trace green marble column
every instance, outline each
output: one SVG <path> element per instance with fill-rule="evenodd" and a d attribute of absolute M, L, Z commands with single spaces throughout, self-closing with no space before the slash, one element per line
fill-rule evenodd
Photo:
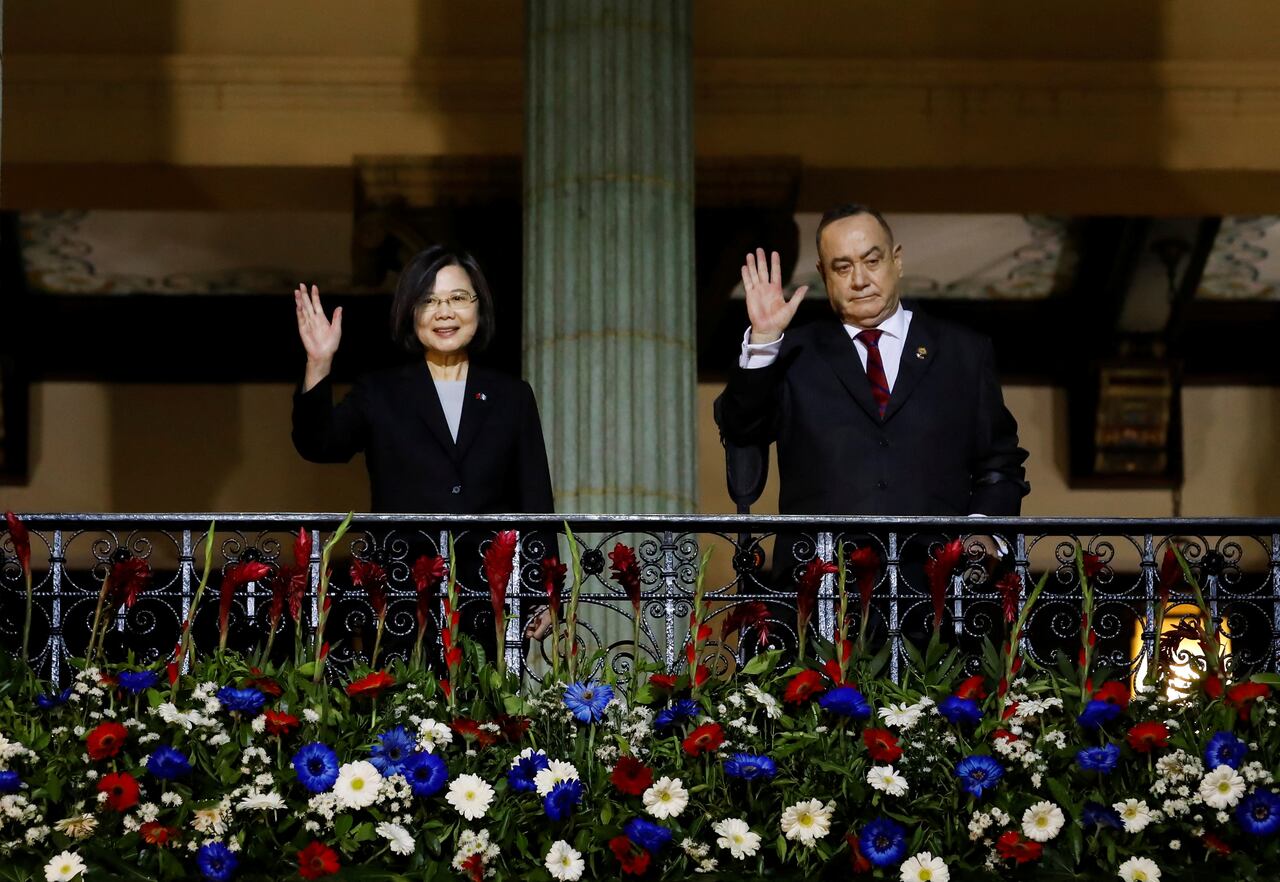
<path fill-rule="evenodd" d="M 559 510 L 567 512 L 693 512 L 695 505 L 695 300 L 693 254 L 693 151 L 691 121 L 691 0 L 532 0 L 526 4 L 526 80 L 524 190 L 524 368 L 538 398 Z"/>

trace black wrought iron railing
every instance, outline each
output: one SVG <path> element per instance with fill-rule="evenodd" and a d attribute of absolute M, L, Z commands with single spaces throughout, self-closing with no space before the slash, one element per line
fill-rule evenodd
<path fill-rule="evenodd" d="M 539 613 L 547 605 L 542 563 L 549 554 L 568 562 L 566 522 L 572 531 L 582 564 L 580 653 L 603 651 L 602 662 L 621 672 L 634 664 L 633 608 L 610 572 L 609 553 L 619 541 L 635 549 L 642 573 L 641 652 L 647 662 L 675 671 L 685 664 L 684 645 L 702 551 L 714 549 L 706 575 L 714 633 L 699 661 L 717 674 L 729 674 L 763 646 L 796 649 L 795 571 L 816 557 L 831 560 L 840 548 L 873 548 L 877 564 L 867 627 L 873 646 L 891 645 L 890 674 L 899 678 L 911 661 L 906 644 L 928 639 L 935 618 L 924 567 L 947 541 L 961 539 L 964 553 L 947 586 L 942 634 L 977 660 L 985 637 L 997 642 L 1006 634 L 999 580 L 1017 573 L 1022 603 L 1040 575 L 1049 576 L 1022 637 L 1024 655 L 1049 666 L 1060 651 L 1073 658 L 1079 642 L 1082 594 L 1076 559 L 1077 549 L 1094 556 L 1094 618 L 1100 662 L 1113 667 L 1140 667 L 1155 655 L 1159 571 L 1166 548 L 1178 547 L 1201 585 L 1212 625 L 1230 645 L 1228 663 L 1241 671 L 1274 670 L 1280 657 L 1280 519 L 986 519 L 718 516 L 438 516 L 358 515 L 331 557 L 332 610 L 326 632 L 336 664 L 369 658 L 375 617 L 366 591 L 352 583 L 351 561 L 376 561 L 388 575 L 383 657 L 408 657 L 417 636 L 413 564 L 422 555 L 448 556 L 451 535 L 465 628 L 483 640 L 492 632 L 493 613 L 479 553 L 498 530 L 517 530 L 521 539 L 505 600 L 507 664 L 527 677 L 539 677 L 548 669 L 550 646 Z M 237 514 L 43 514 L 19 515 L 30 531 L 35 605 L 30 643 L 33 666 L 56 683 L 65 679 L 67 660 L 84 655 L 103 581 L 116 561 L 146 559 L 153 577 L 134 603 L 116 611 L 101 647 L 107 658 L 148 662 L 171 657 L 204 566 L 203 546 L 213 521 L 212 598 L 202 602 L 192 626 L 197 648 L 205 651 L 218 643 L 218 574 L 237 563 L 256 559 L 275 569 L 291 559 L 294 535 L 303 527 L 313 538 L 299 631 L 306 638 L 316 620 L 321 546 L 343 518 L 333 513 Z M 270 627 L 269 578 L 238 589 L 232 601 L 228 645 L 245 652 L 261 648 Z M 22 572 L 9 534 L 0 535 L 0 639 L 15 652 L 20 644 L 25 602 Z M 820 588 L 813 630 L 830 640 L 836 623 L 835 578 L 827 575 Z M 738 605 L 757 600 L 768 607 L 765 619 L 724 635 L 716 625 Z M 1200 616 L 1184 581 L 1168 596 L 1168 621 Z M 293 626 L 281 626 L 272 646 L 282 659 L 292 657 Z M 432 601 L 430 644 L 438 654 L 439 601 Z"/>

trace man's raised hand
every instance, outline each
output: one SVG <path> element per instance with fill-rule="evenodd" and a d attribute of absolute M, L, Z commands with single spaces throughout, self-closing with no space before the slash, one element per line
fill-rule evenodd
<path fill-rule="evenodd" d="M 780 256 L 777 251 L 772 252 L 770 265 L 762 248 L 757 248 L 754 254 L 748 253 L 741 271 L 751 328 L 750 342 L 756 344 L 773 342 L 779 339 L 792 320 L 809 287 L 802 286 L 796 290 L 790 300 L 786 299 L 783 288 Z"/>

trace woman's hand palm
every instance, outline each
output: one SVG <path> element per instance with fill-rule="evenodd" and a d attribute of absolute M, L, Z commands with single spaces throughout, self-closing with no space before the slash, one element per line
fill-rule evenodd
<path fill-rule="evenodd" d="M 342 332 L 342 307 L 335 309 L 331 320 L 326 317 L 320 303 L 318 288 L 312 285 L 309 292 L 304 284 L 294 291 L 299 335 L 310 360 L 328 360 L 332 358 L 339 346 Z"/>

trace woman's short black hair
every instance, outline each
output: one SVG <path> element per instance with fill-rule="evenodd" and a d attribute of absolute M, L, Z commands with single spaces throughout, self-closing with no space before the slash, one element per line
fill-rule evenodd
<path fill-rule="evenodd" d="M 425 351 L 416 333 L 416 310 L 432 293 L 437 274 L 447 266 L 459 266 L 466 272 L 477 295 L 478 325 L 474 338 L 468 346 L 468 352 L 473 354 L 483 351 L 492 340 L 496 325 L 494 304 L 488 284 L 478 263 L 468 251 L 440 245 L 432 245 L 414 256 L 401 271 L 392 303 L 390 323 L 392 339 L 407 351 L 418 355 Z"/>

